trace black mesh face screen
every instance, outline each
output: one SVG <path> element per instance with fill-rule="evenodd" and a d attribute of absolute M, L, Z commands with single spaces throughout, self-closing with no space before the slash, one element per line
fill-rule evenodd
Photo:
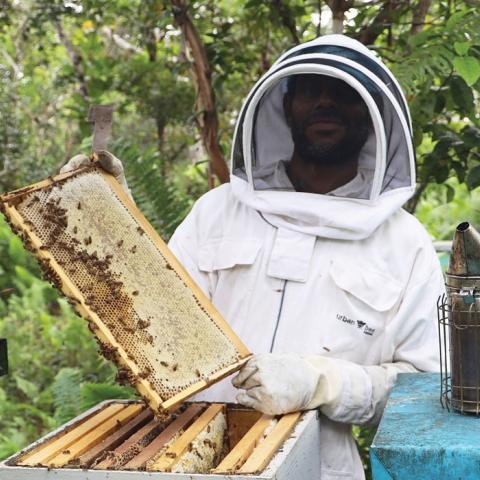
<path fill-rule="evenodd" d="M 373 195 L 383 194 L 391 190 L 410 187 L 414 177 L 415 154 L 411 136 L 410 117 L 405 99 L 394 77 L 382 63 L 365 52 L 342 46 L 328 45 L 314 45 L 299 49 L 282 57 L 255 86 L 243 106 L 237 126 L 232 155 L 232 174 L 252 184 L 255 190 L 271 190 L 288 191 L 294 188 L 285 172 L 296 147 L 288 120 L 285 115 L 285 101 L 289 86 L 297 75 L 322 75 L 335 78 L 348 84 L 360 94 L 369 109 L 370 119 L 367 139 L 358 155 L 358 169 L 352 185 L 330 194 L 347 198 L 368 199 Z"/>

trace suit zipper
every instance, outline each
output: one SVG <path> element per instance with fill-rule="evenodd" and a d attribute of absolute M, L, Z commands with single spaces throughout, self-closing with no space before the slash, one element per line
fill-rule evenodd
<path fill-rule="evenodd" d="M 277 316 L 276 324 L 270 348 L 270 353 L 272 353 L 274 346 L 282 312 L 285 293 L 286 287 L 288 280 L 285 279 L 283 285 L 282 294 L 281 296 L 279 308 Z M 277 229 L 277 227 L 267 220 L 265 218 L 262 213 L 263 212 L 258 211 L 259 214 L 262 219 L 268 224 L 274 228 Z"/>
<path fill-rule="evenodd" d="M 279 309 L 278 311 L 276 324 L 271 344 L 270 349 L 270 353 L 272 353 L 274 346 L 279 325 L 283 308 L 284 299 L 285 295 L 286 287 L 288 280 L 284 280 L 282 293 L 280 301 Z"/>

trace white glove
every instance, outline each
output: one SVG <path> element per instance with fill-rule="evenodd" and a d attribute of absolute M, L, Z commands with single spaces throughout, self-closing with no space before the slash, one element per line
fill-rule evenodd
<path fill-rule="evenodd" d="M 111 153 L 105 150 L 102 150 L 97 153 L 99 165 L 106 171 L 114 176 L 114 177 L 132 199 L 132 196 L 125 177 L 123 165 L 121 161 Z M 92 162 L 91 158 L 82 154 L 73 156 L 60 170 L 60 173 L 66 173 L 84 166 L 89 166 Z"/>
<path fill-rule="evenodd" d="M 329 409 L 334 409 L 340 400 L 342 391 L 342 375 L 336 360 L 320 356 L 303 357 L 296 354 L 269 354 L 256 355 L 249 360 L 232 382 L 235 387 L 246 390 L 236 396 L 237 402 L 267 414 L 282 414 L 290 412 L 325 407 Z"/>

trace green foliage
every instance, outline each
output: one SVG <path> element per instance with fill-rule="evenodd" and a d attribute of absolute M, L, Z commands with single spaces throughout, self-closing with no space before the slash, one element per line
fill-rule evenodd
<path fill-rule="evenodd" d="M 189 147 L 197 142 L 197 117 L 194 113 L 195 81 L 190 74 L 191 58 L 186 52 L 168 0 L 102 2 L 94 0 L 67 3 L 31 0 L 29 9 L 21 9 L 16 3 L 7 3 L 0 27 L 0 105 L 7 120 L 0 129 L 0 171 L 6 161 L 9 175 L 0 176 L 0 187 L 6 190 L 30 180 L 47 176 L 78 150 L 91 127 L 86 123 L 86 113 L 90 103 L 115 103 L 116 109 L 115 130 L 117 137 L 150 153 L 155 149 L 160 157 L 155 162 L 163 177 L 169 177 L 170 185 L 183 186 L 183 194 L 187 193 L 185 174 L 189 167 Z M 442 183 L 453 174 L 464 184 L 470 170 L 478 165 L 478 144 L 470 143 L 469 130 L 478 128 L 477 109 L 474 102 L 480 83 L 480 19 L 468 2 L 432 2 L 421 33 L 411 34 L 412 11 L 417 2 L 404 2 L 389 8 L 387 0 L 360 3 L 349 10 L 345 29 L 347 34 L 358 38 L 367 29 L 375 34 L 375 48 L 394 72 L 406 93 L 412 112 L 415 142 L 419 149 L 419 183 L 421 190 L 430 182 Z M 245 94 L 281 52 L 298 42 L 313 38 L 320 32 L 313 20 L 315 16 L 325 18 L 329 7 L 301 0 L 232 2 L 207 0 L 189 3 L 189 13 L 205 46 L 211 67 L 220 123 L 219 138 L 224 154 L 228 156 L 235 117 Z M 195 181 L 206 190 L 206 182 L 199 173 Z M 473 174 L 467 186 L 476 187 L 477 175 Z M 388 9 L 389 20 L 379 21 Z M 417 203 L 411 203 L 409 207 L 413 212 Z"/>
<path fill-rule="evenodd" d="M 55 419 L 58 424 L 62 424 L 81 413 L 80 404 L 80 393 L 81 373 L 78 369 L 70 368 L 62 368 L 57 374 L 51 387 L 53 396 L 53 401 L 55 409 Z"/>
<path fill-rule="evenodd" d="M 62 368 L 57 374 L 51 387 L 55 412 L 54 417 L 58 426 L 77 416 L 84 411 L 92 407 L 105 400 L 112 399 L 129 399 L 136 398 L 136 393 L 132 388 L 109 383 L 99 383 L 83 382 L 82 379 L 85 373 L 78 368 Z"/>
<path fill-rule="evenodd" d="M 146 150 L 142 152 L 139 148 L 126 142 L 122 143 L 117 142 L 114 147 L 115 152 L 122 160 L 131 190 L 136 203 L 142 212 L 165 240 L 168 240 L 190 209 L 193 201 L 182 195 L 170 179 L 162 175 L 162 160 L 155 149 Z"/>
<path fill-rule="evenodd" d="M 19 178 L 24 172 L 23 168 L 18 170 L 15 169 L 20 163 L 21 151 L 25 143 L 23 136 L 21 117 L 16 109 L 16 105 L 18 101 L 18 92 L 12 78 L 14 73 L 0 62 L 0 111 L 2 114 L 2 122 L 0 122 L 0 173 L 2 170 L 5 174 L 0 176 L 0 188 L 5 184 L 2 177 L 6 176 L 6 172 L 14 178 Z"/>
<path fill-rule="evenodd" d="M 430 185 L 427 189 L 417 208 L 416 216 L 425 226 L 434 239 L 439 240 L 452 240 L 456 226 L 463 221 L 468 221 L 477 228 L 480 228 L 480 189 L 469 191 L 465 185 L 459 184 L 457 179 L 451 178 L 442 186 Z M 452 190 L 454 193 L 454 198 L 447 198 Z"/>
<path fill-rule="evenodd" d="M 448 20 L 444 22 L 434 22 L 414 37 L 408 32 L 399 32 L 394 51 L 387 54 L 391 62 L 391 68 L 404 89 L 409 99 L 413 121 L 415 142 L 417 146 L 418 174 L 421 192 L 430 181 L 442 184 L 454 174 L 461 183 L 465 183 L 469 173 L 478 163 L 479 154 L 477 109 L 474 100 L 480 86 L 477 82 L 480 76 L 480 32 L 478 18 L 471 9 L 465 8 L 452 12 L 440 4 L 436 10 L 439 15 L 444 15 Z M 477 177 L 474 173 L 466 185 L 470 188 L 476 188 Z M 410 203 L 410 209 L 414 211 L 416 204 Z"/>
<path fill-rule="evenodd" d="M 12 234 L 7 224 L 0 218 L 0 331 L 0 337 L 7 337 L 9 344 L 10 373 L 0 379 L 0 458 L 6 457 L 72 417 L 90 405 L 95 384 L 113 383 L 114 368 L 97 353 L 97 346 L 84 321 L 76 316 L 65 299 L 59 297 L 53 287 L 38 278 L 38 271 L 30 254 L 23 250 L 17 237 Z M 131 396 L 131 390 L 120 387 L 113 392 L 124 398 Z M 104 399 L 100 385 L 96 398 Z"/>
<path fill-rule="evenodd" d="M 472 86 L 476 83 L 480 76 L 480 64 L 477 58 L 469 56 L 459 56 L 454 58 L 453 63 L 454 66 L 459 75 L 464 79 L 468 86 Z"/>
<path fill-rule="evenodd" d="M 361 456 L 362 462 L 366 476 L 367 480 L 371 479 L 371 468 L 369 452 L 372 442 L 376 432 L 376 428 L 372 427 L 365 427 L 353 426 L 352 432 L 358 447 Z"/>
<path fill-rule="evenodd" d="M 132 399 L 136 398 L 136 392 L 130 387 L 126 387 L 109 383 L 85 383 L 81 385 L 80 392 L 80 411 L 82 411 L 90 408 L 105 400 L 112 399 Z"/>

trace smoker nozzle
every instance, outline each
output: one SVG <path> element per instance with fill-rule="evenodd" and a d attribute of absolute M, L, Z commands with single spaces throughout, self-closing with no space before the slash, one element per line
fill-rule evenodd
<path fill-rule="evenodd" d="M 462 222 L 457 227 L 454 236 L 447 274 L 462 276 L 480 276 L 480 233 L 468 222 Z"/>

